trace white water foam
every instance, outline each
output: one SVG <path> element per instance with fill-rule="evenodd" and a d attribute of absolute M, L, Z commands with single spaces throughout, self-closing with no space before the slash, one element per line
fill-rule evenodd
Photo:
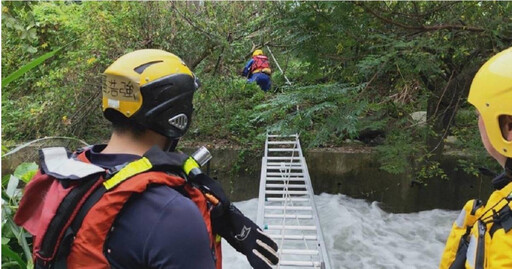
<path fill-rule="evenodd" d="M 314 196 L 316 203 L 326 245 L 333 269 L 345 268 L 350 269 L 357 268 L 416 269 L 438 268 L 445 241 L 458 212 L 438 209 L 414 213 L 402 214 L 387 213 L 378 207 L 377 203 L 370 203 L 364 200 L 351 198 L 344 195 L 322 194 Z M 235 250 L 223 240 L 223 267 L 229 269 L 247 269 L 251 268 L 244 256 Z M 252 220 L 256 219 L 258 199 L 234 203 L 238 208 Z"/>

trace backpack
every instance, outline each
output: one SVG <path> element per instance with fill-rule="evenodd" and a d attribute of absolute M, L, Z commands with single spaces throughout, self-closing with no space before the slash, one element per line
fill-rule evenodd
<path fill-rule="evenodd" d="M 252 58 L 254 62 L 253 63 L 251 66 L 250 71 L 251 73 L 255 73 L 260 72 L 270 75 L 271 73 L 270 65 L 268 60 L 267 56 L 261 55 L 257 55 Z"/>
<path fill-rule="evenodd" d="M 107 171 L 99 166 L 89 163 L 85 155 L 85 151 L 71 153 L 64 148 L 47 148 L 40 151 L 40 158 L 41 168 L 27 186 L 14 220 L 18 225 L 22 226 L 34 236 L 34 244 L 33 251 L 35 269 L 52 268 L 67 268 L 67 258 L 70 254 L 72 246 L 86 216 L 105 194 L 109 195 L 116 192 L 115 186 L 139 186 L 137 191 L 143 191 L 146 183 L 141 180 L 128 180 L 144 173 L 152 173 L 151 183 L 169 185 L 185 196 L 189 197 L 198 206 L 201 211 L 205 211 L 204 217 L 208 228 L 210 224 L 208 200 L 200 186 L 211 185 L 209 189 L 215 190 L 217 183 L 205 180 L 197 184 L 200 188 L 192 188 L 192 184 L 185 181 L 182 167 L 189 156 L 182 154 L 163 151 L 155 147 L 144 154 L 141 159 L 123 165 L 117 166 Z M 102 255 L 101 246 L 92 246 L 98 255 L 90 257 L 92 261 L 104 265 L 108 269 L 108 261 Z M 211 231 L 212 250 L 220 256 L 220 248 L 213 239 Z M 112 214 L 110 218 L 113 222 L 120 209 Z M 110 225 L 103 230 L 109 231 Z M 126 180 L 127 184 L 119 185 Z"/>

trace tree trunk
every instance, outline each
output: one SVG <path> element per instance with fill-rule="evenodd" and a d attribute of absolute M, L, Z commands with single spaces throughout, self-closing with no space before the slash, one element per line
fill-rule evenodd
<path fill-rule="evenodd" d="M 452 76 L 444 87 L 436 87 L 432 93 L 428 100 L 427 113 L 427 120 L 430 124 L 431 130 L 427 135 L 427 150 L 434 156 L 438 157 L 443 153 L 444 145 L 444 140 L 449 133 L 449 129 L 455 120 L 455 115 L 460 105 L 462 100 L 466 99 L 467 97 L 472 80 L 478 69 L 478 66 L 472 66 L 465 68 L 459 73 Z M 432 88 L 432 83 L 429 84 Z"/>

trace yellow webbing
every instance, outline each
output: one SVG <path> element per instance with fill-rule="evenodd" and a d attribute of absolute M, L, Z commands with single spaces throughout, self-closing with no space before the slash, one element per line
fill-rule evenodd
<path fill-rule="evenodd" d="M 111 178 L 105 181 L 103 184 L 107 190 L 109 190 L 125 180 L 135 175 L 148 170 L 152 168 L 152 164 L 150 162 L 145 156 L 140 159 L 130 163 L 123 168 Z"/>
<path fill-rule="evenodd" d="M 195 168 L 198 168 L 199 166 L 195 160 L 193 158 L 189 157 L 185 162 L 183 166 L 183 169 L 186 175 L 189 175 L 190 171 Z"/>

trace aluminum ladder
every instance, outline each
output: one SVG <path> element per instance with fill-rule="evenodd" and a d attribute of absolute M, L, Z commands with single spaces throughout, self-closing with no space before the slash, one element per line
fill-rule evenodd
<path fill-rule="evenodd" d="M 257 224 L 272 238 L 276 241 L 279 247 L 279 254 L 280 263 L 273 268 L 308 268 L 331 269 L 321 229 L 314 199 L 314 194 L 306 162 L 301 149 L 299 138 L 298 134 L 286 136 L 266 134 L 265 151 L 262 162 L 257 220 Z"/>

